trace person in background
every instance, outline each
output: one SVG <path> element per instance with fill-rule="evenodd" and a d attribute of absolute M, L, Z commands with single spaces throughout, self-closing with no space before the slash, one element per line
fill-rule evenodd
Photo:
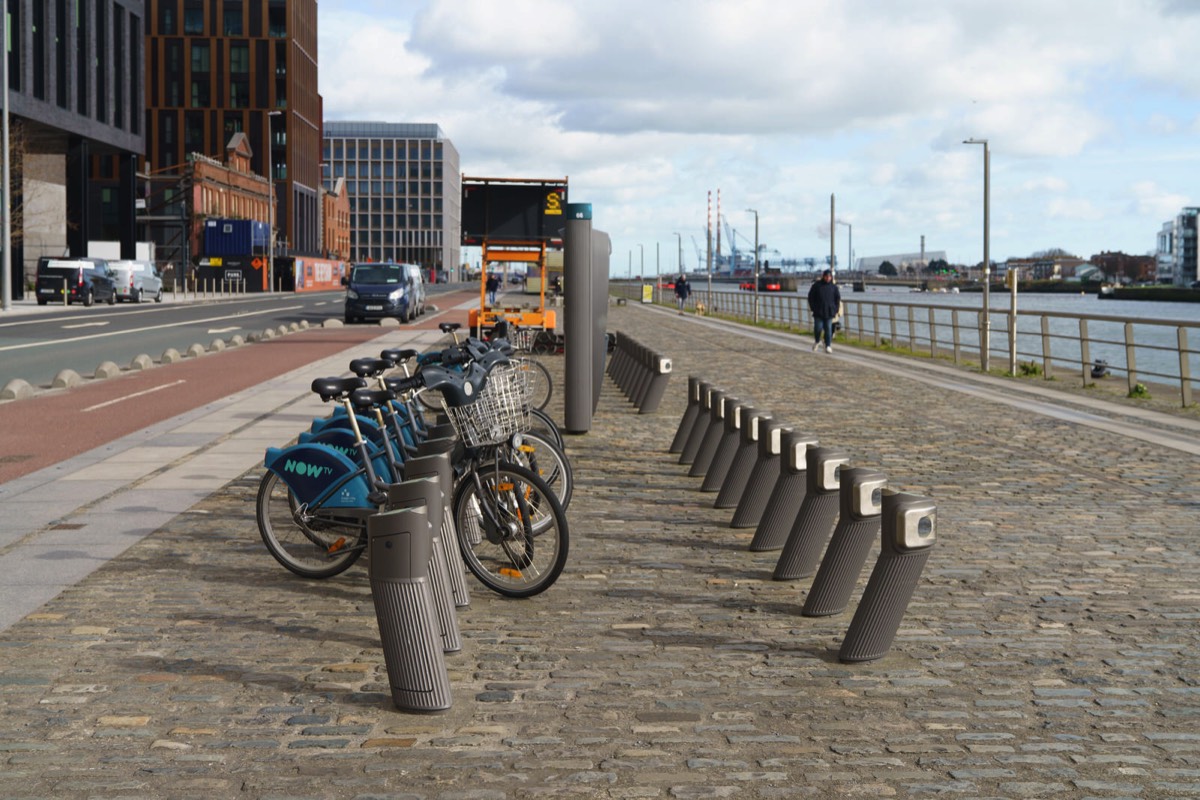
<path fill-rule="evenodd" d="M 674 291 L 677 303 L 678 313 L 682 315 L 688 298 L 690 294 L 690 285 L 685 275 L 680 274 L 675 282 Z"/>
<path fill-rule="evenodd" d="M 489 305 L 496 305 L 496 294 L 500 284 L 500 278 L 493 273 L 488 275 L 485 285 Z"/>
<path fill-rule="evenodd" d="M 841 303 L 840 291 L 837 285 L 833 282 L 831 270 L 827 269 L 821 275 L 820 279 L 813 284 L 808 295 L 808 305 L 814 319 L 814 328 L 815 342 L 813 348 L 814 353 L 820 348 L 823 334 L 826 353 L 832 353 L 833 320 L 838 314 Z"/>

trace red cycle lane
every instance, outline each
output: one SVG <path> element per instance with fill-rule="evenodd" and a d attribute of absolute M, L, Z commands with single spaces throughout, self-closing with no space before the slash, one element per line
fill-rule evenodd
<path fill-rule="evenodd" d="M 28 399 L 0 404 L 0 484 L 60 462 L 157 423 L 169 419 L 360 344 L 364 345 L 392 330 L 369 325 L 314 329 L 141 371 L 124 373 L 114 379 L 91 381 L 68 390 L 47 392 Z M 404 327 L 418 331 L 435 330 L 439 322 L 456 321 L 465 325 L 466 312 L 451 312 Z M 363 356 L 375 354 L 372 348 L 363 346 Z M 454 294 L 443 297 L 454 303 Z"/>

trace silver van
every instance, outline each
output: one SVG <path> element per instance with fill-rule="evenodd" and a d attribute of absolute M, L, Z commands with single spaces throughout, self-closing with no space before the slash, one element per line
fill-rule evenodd
<path fill-rule="evenodd" d="M 421 266 L 414 264 L 403 264 L 407 274 L 410 296 L 410 309 L 413 317 L 423 315 L 426 310 L 426 295 L 424 275 Z"/>
<path fill-rule="evenodd" d="M 163 283 L 161 275 L 157 268 L 152 262 L 136 260 L 115 260 L 108 262 L 110 268 L 115 272 L 116 294 L 119 301 L 127 300 L 136 303 L 142 302 L 143 298 L 152 298 L 157 302 L 163 302 Z"/>

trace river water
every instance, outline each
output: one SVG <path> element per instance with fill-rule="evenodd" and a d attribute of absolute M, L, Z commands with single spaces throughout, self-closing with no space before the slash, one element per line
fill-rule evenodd
<path fill-rule="evenodd" d="M 1125 375 L 1128 371 L 1125 322 L 1133 323 L 1133 353 L 1137 375 L 1159 382 L 1178 382 L 1181 371 L 1179 331 L 1182 325 L 1187 343 L 1183 355 L 1191 376 L 1200 377 L 1200 331 L 1193 326 L 1200 326 L 1200 303 L 1102 299 L 1094 293 L 1066 294 L 1018 294 L 1017 350 L 1019 362 L 1044 361 L 1044 345 L 1048 342 L 1055 371 L 1067 370 L 1078 372 L 1082 365 L 1079 319 L 1049 315 L 1057 314 L 1087 316 L 1088 359 L 1103 359 L 1115 374 Z M 953 320 L 957 309 L 960 346 L 966 350 L 979 351 L 979 336 L 975 321 L 984 304 L 982 292 L 946 293 L 913 292 L 906 287 L 868 286 L 866 292 L 853 292 L 845 285 L 842 294 L 849 318 L 848 327 L 871 339 L 877 314 L 880 337 L 903 343 L 914 338 L 920 343 L 927 343 L 930 336 L 929 314 L 931 305 L 939 349 L 948 349 L 953 344 Z M 990 349 L 993 365 L 1008 365 L 1008 319 L 1011 295 L 1007 290 L 992 292 L 989 299 L 991 323 Z M 805 305 L 807 283 L 797 292 L 773 296 L 796 298 L 782 308 L 760 300 L 760 307 L 784 321 L 796 323 L 795 307 Z M 749 294 L 732 287 L 714 285 L 714 293 L 732 293 L 744 297 Z M 912 309 L 912 331 L 909 327 L 909 305 L 924 306 Z M 1041 336 L 1044 313 L 1048 335 Z"/>

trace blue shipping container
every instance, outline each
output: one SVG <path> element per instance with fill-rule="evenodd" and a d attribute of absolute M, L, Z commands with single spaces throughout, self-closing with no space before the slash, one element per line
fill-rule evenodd
<path fill-rule="evenodd" d="M 209 218 L 204 224 L 203 256 L 244 256 L 263 251 L 267 245 L 266 224 L 258 221 L 235 219 Z"/>

